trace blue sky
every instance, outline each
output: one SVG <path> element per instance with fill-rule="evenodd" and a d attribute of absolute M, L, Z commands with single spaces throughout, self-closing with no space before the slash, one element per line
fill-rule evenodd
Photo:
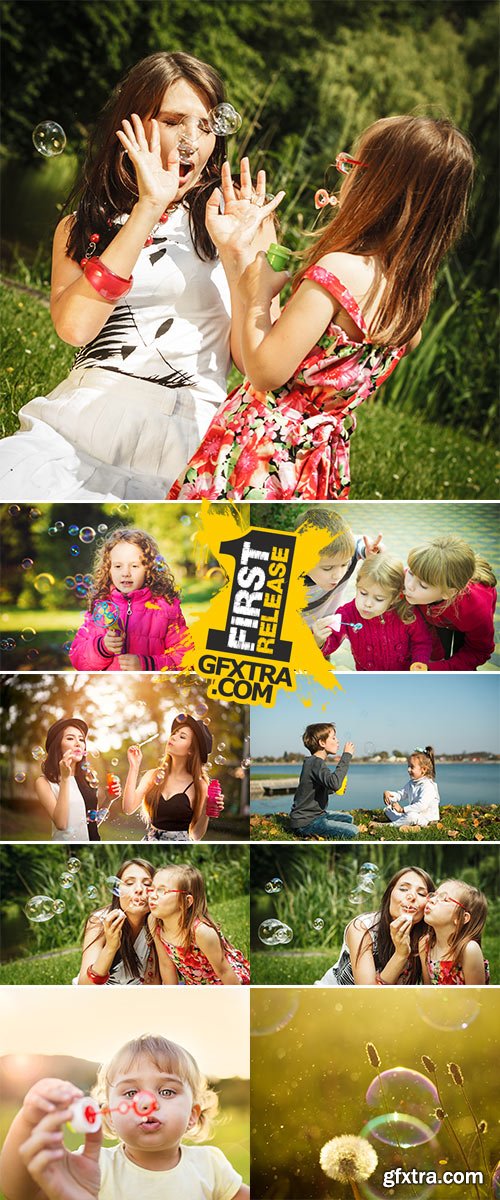
<path fill-rule="evenodd" d="M 369 754 L 377 750 L 405 749 L 418 745 L 432 744 L 438 753 L 456 753 L 473 750 L 499 751 L 500 675 L 496 674 L 399 675 L 385 674 L 339 675 L 343 690 L 327 690 L 299 678 L 297 693 L 279 694 L 274 709 L 251 707 L 251 752 L 253 757 L 269 754 L 278 757 L 283 751 L 303 750 L 301 736 L 306 724 L 331 719 L 336 725 L 341 744 L 348 739 L 354 740 L 358 754 Z M 306 707 L 304 699 L 313 702 Z"/>

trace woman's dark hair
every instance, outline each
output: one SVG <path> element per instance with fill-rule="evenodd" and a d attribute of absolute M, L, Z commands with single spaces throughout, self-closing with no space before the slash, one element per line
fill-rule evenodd
<path fill-rule="evenodd" d="M 378 916 L 378 920 L 371 932 L 375 932 L 377 939 L 377 955 L 381 971 L 394 953 L 394 946 L 390 932 L 390 926 L 392 919 L 390 912 L 390 902 L 393 890 L 402 876 L 411 872 L 416 873 L 422 880 L 430 893 L 435 892 L 435 885 L 429 874 L 420 868 L 412 866 L 407 866 L 395 873 L 389 882 L 383 895 Z M 408 971 L 408 977 L 404 980 L 410 985 L 420 983 L 422 978 L 421 964 L 419 954 L 419 942 L 423 935 L 429 932 L 422 915 L 421 921 L 411 927 L 410 938 L 411 948 Z M 370 931 L 366 930 L 361 940 L 356 957 L 356 966 L 363 953 L 371 947 L 372 943 Z M 356 917 L 354 923 L 355 928 L 359 928 L 356 924 Z"/>
<path fill-rule="evenodd" d="M 105 249 L 120 227 L 112 224 L 117 216 L 130 213 L 139 196 L 134 168 L 116 136 L 116 130 L 122 128 L 122 120 L 135 112 L 142 120 L 157 116 L 166 89 L 179 80 L 185 80 L 203 97 L 210 108 L 220 104 L 225 98 L 224 86 L 217 72 L 207 64 L 188 54 L 157 52 L 136 63 L 116 87 L 98 120 L 90 140 L 87 155 L 80 175 L 65 205 L 65 212 L 77 212 L 67 240 L 67 255 L 78 263 L 85 254 L 91 234 L 99 234 L 99 252 Z M 197 184 L 183 199 L 183 204 L 188 207 L 191 231 L 196 252 L 202 260 L 216 259 L 216 251 L 205 225 L 205 205 L 212 191 L 219 183 L 222 164 L 226 156 L 226 138 L 217 135 L 214 149 Z"/>
<path fill-rule="evenodd" d="M 134 947 L 134 936 L 127 916 L 122 927 L 120 946 L 109 969 L 110 973 L 122 961 L 127 972 L 135 978 L 141 978 L 140 965 Z M 83 937 L 91 927 L 96 926 L 97 930 L 95 941 L 99 937 L 102 929 L 102 917 L 113 911 L 121 908 L 119 895 L 113 893 L 110 904 L 96 913 L 91 914 L 86 923 Z M 124 873 L 132 866 L 137 866 L 145 871 L 152 881 L 155 871 L 150 862 L 138 858 L 124 861 L 116 873 L 116 878 L 121 879 Z M 154 946 L 150 949 L 155 953 Z M 90 942 L 89 946 L 94 943 Z"/>
<path fill-rule="evenodd" d="M 42 772 L 49 782 L 60 784 L 60 770 L 59 765 L 61 757 L 61 745 L 63 736 L 72 723 L 69 723 L 58 733 L 49 747 L 46 758 L 41 767 Z M 91 812 L 95 812 L 98 806 L 96 789 L 89 784 L 85 777 L 85 769 L 80 761 L 75 766 L 75 779 L 80 792 L 84 800 L 87 818 Z M 95 819 L 88 820 L 89 840 L 94 841 L 100 841 L 100 837 Z M 76 722 L 74 728 L 78 728 Z"/>

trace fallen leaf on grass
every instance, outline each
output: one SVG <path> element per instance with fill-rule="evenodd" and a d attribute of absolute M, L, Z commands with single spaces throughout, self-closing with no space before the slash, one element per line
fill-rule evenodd
<path fill-rule="evenodd" d="M 366 832 L 368 828 L 368 826 L 366 825 L 359 825 L 358 827 L 358 831 L 361 832 Z"/>
<path fill-rule="evenodd" d="M 474 840 L 478 840 L 479 841 L 484 840 L 484 835 L 478 833 L 474 835 Z"/>
<path fill-rule="evenodd" d="M 449 830 L 448 832 L 448 836 L 453 837 L 458 837 L 459 835 L 459 831 L 453 830 Z"/>

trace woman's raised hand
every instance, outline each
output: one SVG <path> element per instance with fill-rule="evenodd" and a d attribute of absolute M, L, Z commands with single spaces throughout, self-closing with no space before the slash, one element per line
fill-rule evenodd
<path fill-rule="evenodd" d="M 119 949 L 121 942 L 122 930 L 126 915 L 124 911 L 118 908 L 113 910 L 105 915 L 102 919 L 102 924 L 106 945 L 108 947 L 115 952 Z"/>
<path fill-rule="evenodd" d="M 241 160 L 240 169 L 240 185 L 238 190 L 234 189 L 229 162 L 224 162 L 221 173 L 221 187 L 215 189 L 207 203 L 205 214 L 205 222 L 209 235 L 221 254 L 226 250 L 235 251 L 240 258 L 248 251 L 256 235 L 265 221 L 279 205 L 285 194 L 282 190 L 271 200 L 266 203 L 266 175 L 264 170 L 258 171 L 255 190 L 253 187 L 249 161 L 246 157 Z M 224 212 L 219 211 L 222 198 Z M 251 261 L 251 255 L 246 261 Z"/>
<path fill-rule="evenodd" d="M 158 211 L 159 217 L 173 201 L 179 189 L 179 154 L 176 147 L 169 153 L 166 167 L 164 167 L 161 156 L 160 137 L 158 122 L 154 119 L 150 120 L 151 131 L 148 141 L 141 118 L 132 112 L 130 120 L 124 119 L 122 123 L 123 129 L 116 131 L 116 135 L 134 166 L 136 175 L 139 197 L 139 201 L 145 201 Z"/>
<path fill-rule="evenodd" d="M 139 769 L 143 757 L 142 752 L 139 746 L 133 745 L 128 748 L 127 753 L 128 761 L 131 767 L 136 767 Z"/>
<path fill-rule="evenodd" d="M 401 956 L 407 958 L 411 951 L 410 935 L 413 918 L 412 914 L 401 914 L 396 919 L 391 922 L 390 927 L 391 938 L 396 951 Z"/>
<path fill-rule="evenodd" d="M 67 749 L 59 763 L 59 771 L 61 779 L 67 779 L 71 777 L 73 764 L 77 761 L 74 757 L 72 749 Z"/>

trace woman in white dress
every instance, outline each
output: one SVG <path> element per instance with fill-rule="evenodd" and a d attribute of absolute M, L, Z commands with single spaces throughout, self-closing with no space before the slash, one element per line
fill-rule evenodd
<path fill-rule="evenodd" d="M 155 950 L 147 931 L 147 920 L 149 913 L 149 892 L 155 870 L 146 860 L 132 859 L 124 862 L 117 871 L 111 903 L 106 908 L 98 910 L 90 915 L 85 927 L 80 974 L 73 982 L 79 985 L 136 985 L 161 983 Z"/>
<path fill-rule="evenodd" d="M 32 399 L 20 412 L 21 430 L 0 445 L 0 499 L 20 501 L 49 500 L 162 499 L 199 444 L 220 403 L 225 399 L 230 357 L 239 365 L 242 306 L 237 283 L 247 263 L 274 239 L 274 224 L 270 217 L 284 193 L 265 203 L 265 173 L 260 171 L 254 192 L 247 159 L 241 162 L 241 188 L 220 213 L 221 195 L 216 184 L 228 177 L 224 138 L 212 132 L 209 113 L 224 100 L 223 84 L 214 69 L 187 54 L 159 52 L 137 63 L 116 89 L 98 122 L 81 178 L 67 204 L 74 210 L 59 223 L 54 239 L 51 302 L 51 315 L 59 337 L 80 349 L 70 374 L 49 396 Z"/>
<path fill-rule="evenodd" d="M 86 722 L 77 717 L 67 717 L 55 722 L 48 730 L 45 747 L 47 754 L 41 769 L 42 773 L 35 782 L 35 791 L 39 801 L 48 814 L 52 823 L 52 841 L 75 843 L 100 840 L 96 815 L 98 809 L 97 792 L 86 779 L 84 766 L 88 728 Z M 120 782 L 116 781 L 110 787 L 110 797 L 116 800 L 121 794 Z"/>

